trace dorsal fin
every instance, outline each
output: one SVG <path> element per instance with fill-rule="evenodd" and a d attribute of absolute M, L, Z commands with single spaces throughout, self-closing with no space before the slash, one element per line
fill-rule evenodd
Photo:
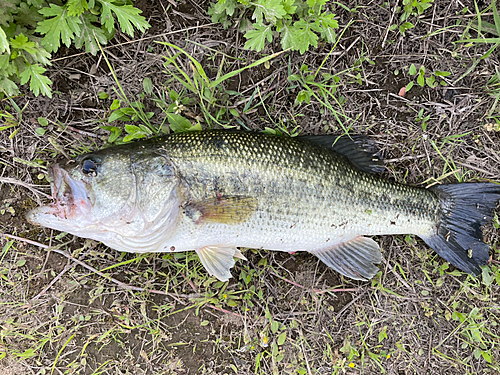
<path fill-rule="evenodd" d="M 329 148 L 338 153 L 346 157 L 350 162 L 363 171 L 370 173 L 380 173 L 384 171 L 383 160 L 378 149 L 373 141 L 366 137 L 361 135 L 348 136 L 330 135 L 321 135 L 317 136 L 314 135 L 310 136 L 301 136 L 300 139 L 304 139 L 321 146 Z"/>

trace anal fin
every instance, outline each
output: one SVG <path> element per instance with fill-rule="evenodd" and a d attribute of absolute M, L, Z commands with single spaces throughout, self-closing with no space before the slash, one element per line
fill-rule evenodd
<path fill-rule="evenodd" d="M 351 240 L 332 246 L 321 249 L 310 251 L 310 253 L 318 257 L 324 263 L 338 272 L 353 279 L 360 280 L 366 280 L 370 279 L 376 275 L 379 269 L 375 264 L 381 263 L 381 254 L 379 246 L 375 241 L 370 238 L 359 236 Z"/>
<path fill-rule="evenodd" d="M 195 250 L 200 259 L 200 260 L 210 275 L 214 276 L 221 281 L 228 281 L 228 279 L 232 277 L 230 270 L 235 265 L 234 257 L 241 259 L 246 260 L 239 250 L 234 247 L 224 246 L 206 246 Z"/>

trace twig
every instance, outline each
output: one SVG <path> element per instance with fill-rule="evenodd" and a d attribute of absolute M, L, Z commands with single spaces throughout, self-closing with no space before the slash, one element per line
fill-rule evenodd
<path fill-rule="evenodd" d="M 405 160 L 411 160 L 426 157 L 426 155 L 413 155 L 411 156 L 406 156 L 398 158 L 390 159 L 384 159 L 383 162 L 388 164 L 389 163 L 399 162 Z"/>
<path fill-rule="evenodd" d="M 168 296 L 174 299 L 181 304 L 185 305 L 185 303 L 177 298 L 177 296 L 171 293 L 157 290 L 151 290 L 129 285 L 122 282 L 101 272 L 93 267 L 75 258 L 63 251 L 56 248 L 50 247 L 41 243 L 31 240 L 8 234 L 3 234 L 3 232 L 0 236 L 6 239 L 12 239 L 20 241 L 23 241 L 50 251 L 52 251 L 64 256 L 73 262 L 110 281 L 116 284 L 120 287 L 127 290 L 132 291 L 146 292 Z"/>
<path fill-rule="evenodd" d="M 300 336 L 301 336 L 303 340 L 301 340 L 301 346 L 304 357 L 306 364 L 307 369 L 308 371 L 308 375 L 312 375 L 312 372 L 309 363 L 307 355 L 305 349 L 303 341 L 304 341 L 304 338 L 302 330 L 299 330 Z"/>
<path fill-rule="evenodd" d="M 29 302 L 33 302 L 45 294 L 65 273 L 75 265 L 73 263 L 69 263 L 51 282 L 41 291 L 34 297 Z"/>
<path fill-rule="evenodd" d="M 66 128 L 73 131 L 78 133 L 82 135 L 86 135 L 92 137 L 97 137 L 97 134 L 92 133 L 87 131 L 81 130 L 68 125 Z"/>
<path fill-rule="evenodd" d="M 210 304 L 208 304 L 205 306 L 213 309 L 224 313 L 229 314 L 242 318 L 244 318 L 243 316 L 237 313 L 226 310 Z"/>
<path fill-rule="evenodd" d="M 209 24 L 190 27 L 183 29 L 155 35 L 139 39 L 135 39 L 130 41 L 101 48 L 105 50 L 129 44 L 136 43 L 143 41 L 170 35 L 190 30 L 195 29 L 205 28 L 211 26 L 216 25 L 216 23 L 211 23 Z M 88 54 L 88 52 L 84 52 L 80 53 L 51 60 L 52 63 L 58 61 L 64 60 L 72 58 L 79 56 Z"/>
<path fill-rule="evenodd" d="M 477 167 L 474 166 L 466 163 L 461 162 L 457 162 L 457 164 L 464 166 L 464 167 L 478 171 L 486 175 L 492 176 L 496 176 L 497 175 L 481 168 Z"/>
<path fill-rule="evenodd" d="M 382 43 L 382 48 L 386 47 L 385 46 L 386 41 L 388 36 L 389 30 L 390 28 L 394 17 L 397 9 L 397 1 L 395 5 L 394 4 L 394 9 L 392 13 L 391 17 L 389 21 L 389 25 L 387 27 Z"/>
<path fill-rule="evenodd" d="M 37 204 L 38 202 L 40 206 L 42 203 L 40 199 L 37 194 L 43 195 L 44 196 L 48 198 L 51 198 L 51 196 L 36 189 L 32 185 L 16 179 L 7 177 L 0 177 L 0 183 L 14 184 L 17 185 L 24 187 L 28 189 L 35 194 L 37 200 Z"/>
<path fill-rule="evenodd" d="M 320 294 L 330 292 L 355 292 L 360 290 L 357 288 L 343 288 L 337 289 L 339 288 L 334 288 L 323 290 L 312 288 L 308 288 L 292 281 L 281 276 L 277 274 L 272 271 L 270 271 L 271 274 L 295 286 L 304 289 L 309 289 L 318 294 Z"/>

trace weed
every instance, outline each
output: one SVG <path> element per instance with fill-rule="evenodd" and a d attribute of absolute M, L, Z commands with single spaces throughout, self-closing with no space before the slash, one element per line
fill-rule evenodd
<path fill-rule="evenodd" d="M 200 107 L 206 124 L 210 127 L 216 124 L 223 126 L 228 124 L 222 121 L 222 117 L 226 112 L 226 106 L 218 103 L 218 98 L 222 97 L 227 91 L 223 85 L 224 82 L 246 70 L 250 69 L 265 63 L 281 54 L 282 52 L 266 56 L 246 66 L 222 75 L 220 69 L 215 80 L 210 80 L 208 76 L 200 63 L 181 48 L 169 43 L 161 43 L 178 51 L 175 55 L 164 56 L 167 61 L 163 66 L 168 69 L 167 73 L 171 75 L 189 92 L 196 95 L 196 102 Z M 186 130 L 190 124 L 176 114 L 167 114 L 170 124 L 174 123 L 174 130 Z M 186 56 L 192 69 L 191 76 L 181 68 L 177 61 L 180 55 Z M 239 117 L 237 111 L 228 111 L 233 116 Z M 176 111 L 179 111 L 180 104 L 177 100 L 176 107 Z M 225 65 L 222 62 L 221 69 Z M 169 68 L 173 65 L 173 69 Z"/>
<path fill-rule="evenodd" d="M 16 95 L 20 92 L 17 83 L 24 85 L 29 82 L 31 90 L 36 97 L 40 94 L 52 97 L 51 80 L 44 74 L 46 70 L 43 66 L 49 65 L 52 54 L 58 51 L 62 43 L 68 47 L 73 44 L 78 49 L 85 47 L 85 51 L 95 55 L 99 51 L 98 44 L 105 44 L 113 37 L 115 30 L 115 17 L 122 32 L 134 37 L 134 27 L 143 33 L 149 26 L 144 17 L 140 16 L 141 11 L 135 8 L 124 0 L 99 0 L 88 2 L 84 0 L 70 1 L 64 4 L 48 0 L 32 1 L 22 0 L 13 2 L 7 1 L 4 10 L 5 14 L 0 15 L 0 85 L 2 89 L 0 97 Z M 95 25 L 100 23 L 101 28 Z"/>
<path fill-rule="evenodd" d="M 219 0 L 210 7 L 208 14 L 212 16 L 212 21 L 221 23 L 226 27 L 232 24 L 231 18 L 236 19 L 235 23 L 239 25 L 239 30 L 244 33 L 246 39 L 245 48 L 258 51 L 263 50 L 266 43 L 272 43 L 275 32 L 281 37 L 281 45 L 284 50 L 288 49 L 297 50 L 302 54 L 312 47 L 317 47 L 319 39 L 333 44 L 336 40 L 335 29 L 339 28 L 335 15 L 326 10 L 326 3 L 330 0 L 310 0 L 306 1 L 272 0 L 242 1 L 238 0 Z M 253 22 L 244 15 L 251 12 Z"/>
<path fill-rule="evenodd" d="M 404 35 L 406 31 L 415 27 L 414 23 L 407 21 L 411 17 L 418 17 L 423 14 L 425 10 L 426 10 L 432 6 L 433 0 L 403 0 L 403 7 L 398 7 L 396 12 L 401 13 L 400 17 L 401 25 L 394 24 L 390 26 L 389 30 L 394 30 L 397 28 L 402 35 Z"/>

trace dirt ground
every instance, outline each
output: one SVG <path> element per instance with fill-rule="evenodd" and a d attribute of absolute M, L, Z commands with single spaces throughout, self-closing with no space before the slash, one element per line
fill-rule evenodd
<path fill-rule="evenodd" d="M 58 158 L 104 147 L 110 133 L 100 127 L 107 125 L 111 105 L 120 92 L 105 59 L 62 47 L 48 71 L 55 93 L 53 98 L 35 97 L 28 93 L 13 99 L 24 111 L 20 117 L 6 99 L 0 102 L 0 110 L 12 114 L 19 123 L 14 129 L 0 130 L 0 230 L 4 235 L 0 260 L 0 374 L 395 374 L 500 374 L 499 245 L 498 218 L 484 228 L 486 241 L 491 245 L 491 262 L 478 279 L 453 268 L 415 236 L 382 236 L 374 239 L 381 245 L 384 259 L 378 275 L 367 283 L 344 278 L 307 253 L 288 254 L 251 249 L 243 251 L 249 261 L 238 261 L 227 284 L 209 277 L 194 254 L 122 254 L 93 241 L 30 225 L 23 217 L 28 210 L 48 200 L 50 190 L 46 176 L 46 166 Z M 485 57 L 493 43 L 457 43 L 476 16 L 474 1 L 435 1 L 404 35 L 389 26 L 400 23 L 394 0 L 384 3 L 365 0 L 331 4 L 343 34 L 334 51 L 328 42 L 302 55 L 290 51 L 233 77 L 216 90 L 219 108 L 228 109 L 220 116 L 226 125 L 255 130 L 298 127 L 302 134 L 340 133 L 347 127 L 351 134 L 364 134 L 375 140 L 386 161 L 385 178 L 415 185 L 472 181 L 500 181 L 499 50 Z M 154 124 L 166 122 L 156 97 L 171 105 L 168 89 L 181 93 L 183 87 L 172 77 L 172 66 L 164 68 L 165 56 L 175 54 L 174 48 L 156 42 L 174 43 L 200 62 L 210 79 L 239 68 L 282 49 L 276 42 L 260 53 L 243 50 L 244 38 L 236 29 L 213 24 L 206 12 L 210 3 L 183 0 L 175 8 L 168 1 L 135 1 L 153 27 L 133 41 L 118 32 L 105 51 L 126 96 L 133 101 L 142 101 Z M 304 64 L 308 71 L 338 75 L 328 107 L 318 87 L 308 103 L 297 104 L 296 96 L 304 88 L 287 77 L 300 73 Z M 421 87 L 409 72 L 411 64 L 425 66 L 427 78 L 438 70 L 451 73 L 435 77 L 447 85 Z M 187 92 L 182 114 L 194 124 L 204 117 L 198 99 Z M 181 55 L 176 61 L 191 78 L 194 74 L 188 59 Z M 146 76 L 153 82 L 153 94 L 144 94 L 143 81 Z M 403 97 L 399 93 L 412 80 L 416 84 Z M 41 136 L 38 118 L 49 120 Z M 494 24 L 491 8 L 481 18 Z M 489 4 L 480 1 L 478 7 L 485 10 Z M 117 128 L 130 123 L 117 121 Z M 469 27 L 473 39 L 478 35 Z M 238 117 L 229 114 L 235 108 Z"/>

